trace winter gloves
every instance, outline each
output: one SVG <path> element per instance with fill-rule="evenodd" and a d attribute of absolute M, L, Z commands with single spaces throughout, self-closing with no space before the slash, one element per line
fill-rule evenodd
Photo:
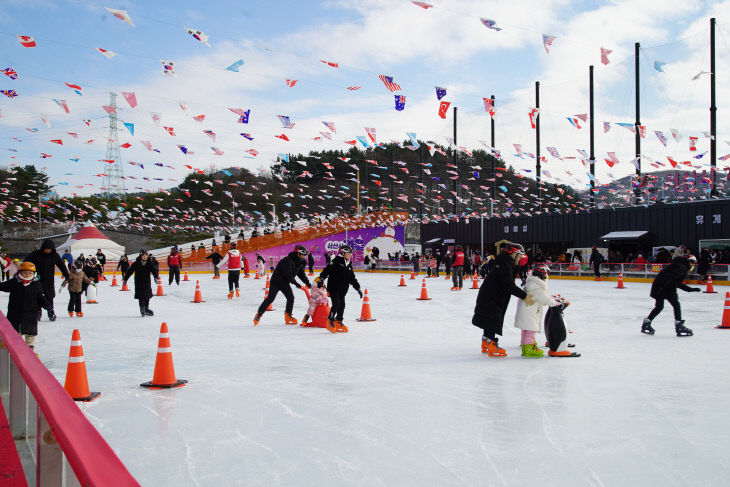
<path fill-rule="evenodd" d="M 54 309 L 49 307 L 47 310 L 49 319 L 51 321 L 55 321 L 56 319 L 56 315 Z"/>
<path fill-rule="evenodd" d="M 693 288 L 692 287 L 691 292 L 699 292 L 702 290 L 699 288 Z"/>
<path fill-rule="evenodd" d="M 363 293 L 361 289 L 357 289 L 356 291 L 358 292 L 360 298 L 362 299 L 363 297 Z"/>

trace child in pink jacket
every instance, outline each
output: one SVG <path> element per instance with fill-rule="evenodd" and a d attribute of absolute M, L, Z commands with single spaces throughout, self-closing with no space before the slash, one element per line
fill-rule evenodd
<path fill-rule="evenodd" d="M 329 303 L 326 287 L 322 279 L 317 282 L 317 286 L 312 288 L 310 291 L 309 306 L 307 311 L 300 325 L 304 327 L 308 320 L 313 314 L 316 308 L 320 305 L 327 305 Z"/>

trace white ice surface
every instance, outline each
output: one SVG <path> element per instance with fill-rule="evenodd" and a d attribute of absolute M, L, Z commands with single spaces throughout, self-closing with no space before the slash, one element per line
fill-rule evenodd
<path fill-rule="evenodd" d="M 67 292 L 56 298 L 57 322 L 42 321 L 36 349 L 44 363 L 63 384 L 72 329 L 80 328 L 91 390 L 103 392 L 99 400 L 78 404 L 142 485 L 344 486 L 555 485 L 603 486 L 650 485 L 728 485 L 730 441 L 730 394 L 728 387 L 730 331 L 714 329 L 721 317 L 725 288 L 719 294 L 679 293 L 687 326 L 694 329 L 695 337 L 677 338 L 673 333 L 671 305 L 655 320 L 656 336 L 640 335 L 640 323 L 652 307 L 648 284 L 627 283 L 628 290 L 616 290 L 614 282 L 551 280 L 548 288 L 567 297 L 572 304 L 565 312 L 580 359 L 523 359 L 519 353 L 519 331 L 513 328 L 514 298 L 506 315 L 505 334 L 501 341 L 510 356 L 492 359 L 480 353 L 481 331 L 470 324 L 477 290 L 449 291 L 450 283 L 443 279 L 427 279 L 431 301 L 417 301 L 421 281 L 407 280 L 408 287 L 398 288 L 398 274 L 357 274 L 361 284 L 369 290 L 375 323 L 357 323 L 361 304 L 353 290 L 348 294 L 347 335 L 283 325 L 283 295 L 256 328 L 251 319 L 263 295 L 263 281 L 242 278 L 242 298 L 228 301 L 225 272 L 220 281 L 199 275 L 205 304 L 192 304 L 194 281 L 164 289 L 170 295 L 152 299 L 153 318 L 140 318 L 133 296 L 101 283 L 98 305 L 84 305 L 85 318 L 67 318 Z M 138 385 L 152 378 L 160 322 L 169 324 L 176 375 L 190 384 L 173 390 L 148 390 Z M 296 290 L 295 315 L 300 319 L 307 307 L 303 292 Z M 6 310 L 7 294 L 1 294 L 0 306 Z"/>

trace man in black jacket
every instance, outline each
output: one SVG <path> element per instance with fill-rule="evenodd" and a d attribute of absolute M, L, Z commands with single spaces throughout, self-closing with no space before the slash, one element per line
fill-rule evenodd
<path fill-rule="evenodd" d="M 214 247 L 213 252 L 207 256 L 206 255 L 206 260 L 211 260 L 213 264 L 214 274 L 213 279 L 220 279 L 220 271 L 217 265 L 223 260 L 223 256 L 220 255 Z"/>
<path fill-rule="evenodd" d="M 155 283 L 159 278 L 158 268 L 153 259 L 146 250 L 141 249 L 137 258 L 124 275 L 122 280 L 126 283 L 134 273 L 135 292 L 134 297 L 139 303 L 140 313 L 142 317 L 154 315 L 153 311 L 149 309 L 149 302 L 153 295 L 150 277 L 154 277 Z"/>
<path fill-rule="evenodd" d="M 675 331 L 677 336 L 693 336 L 692 330 L 685 327 L 684 322 L 681 317 L 681 308 L 678 299 L 677 288 L 681 289 L 687 292 L 699 292 L 700 288 L 693 288 L 688 286 L 683 283 L 687 276 L 693 269 L 697 259 L 691 255 L 688 257 L 677 257 L 673 259 L 671 263 L 663 268 L 656 277 L 651 288 L 650 296 L 655 299 L 655 306 L 647 318 L 643 320 L 641 332 L 650 335 L 654 335 L 655 331 L 651 325 L 652 321 L 663 309 L 665 299 L 671 304 L 674 310 L 675 324 Z"/>
<path fill-rule="evenodd" d="M 10 279 L 0 283 L 0 291 L 10 293 L 8 304 L 7 318 L 17 332 L 23 336 L 27 345 L 32 349 L 37 332 L 37 323 L 41 308 L 46 308 L 50 317 L 55 320 L 55 315 L 51 303 L 47 300 L 35 271 L 36 269 L 33 263 L 27 261 L 20 264 L 18 273 Z"/>
<path fill-rule="evenodd" d="M 32 262 L 35 266 L 37 275 L 46 298 L 50 304 L 48 316 L 51 321 L 55 321 L 56 317 L 53 311 L 53 301 L 55 297 L 55 284 L 54 279 L 55 269 L 57 266 L 65 279 L 69 279 L 69 273 L 64 260 L 61 257 L 56 251 L 54 242 L 50 239 L 47 239 L 42 242 L 41 248 L 30 253 L 24 260 L 28 262 Z"/>
<path fill-rule="evenodd" d="M 488 274 L 480 288 L 477 298 L 472 324 L 483 329 L 482 346 L 482 353 L 486 353 L 490 356 L 506 356 L 506 351 L 498 346 L 496 335 L 502 335 L 504 316 L 512 295 L 524 300 L 529 305 L 533 303 L 533 298 L 515 284 L 515 270 L 520 258 L 525 252 L 520 244 L 506 243 L 501 248 L 500 254 L 495 258 L 495 266 Z"/>
<path fill-rule="evenodd" d="M 360 288 L 360 285 L 355 276 L 352 266 L 351 259 L 353 252 L 352 248 L 348 245 L 342 245 L 339 250 L 340 255 L 336 256 L 329 265 L 325 268 L 317 279 L 317 281 L 327 279 L 327 291 L 329 292 L 332 303 L 327 325 L 327 329 L 332 332 L 347 332 L 348 328 L 342 324 L 345 306 L 345 297 L 351 284 L 362 298 L 363 294 Z"/>
<path fill-rule="evenodd" d="M 269 306 L 274 300 L 277 294 L 281 291 L 285 296 L 287 301 L 285 311 L 285 324 L 295 325 L 299 322 L 292 316 L 294 301 L 294 296 L 290 284 L 300 287 L 295 279 L 297 276 L 302 281 L 307 288 L 311 288 L 311 284 L 308 280 L 304 270 L 306 259 L 308 252 L 304 246 L 296 245 L 294 251 L 279 261 L 272 274 L 270 285 L 269 293 L 259 307 L 254 319 L 254 326 L 258 324 L 262 316 Z"/>
<path fill-rule="evenodd" d="M 600 265 L 603 263 L 604 259 L 602 255 L 594 245 L 589 261 L 589 264 L 592 264 L 594 268 L 594 272 L 595 280 L 600 280 L 601 276 L 600 269 Z"/>

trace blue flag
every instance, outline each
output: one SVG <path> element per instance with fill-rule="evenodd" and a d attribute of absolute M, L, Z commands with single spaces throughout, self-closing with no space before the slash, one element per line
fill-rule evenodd
<path fill-rule="evenodd" d="M 441 87 L 437 87 L 439 86 L 435 87 L 437 99 L 440 100 L 444 97 L 446 96 L 446 89 Z"/>
<path fill-rule="evenodd" d="M 129 131 L 131 135 L 134 135 L 134 124 L 130 123 L 123 123 L 123 124 Z"/>
<path fill-rule="evenodd" d="M 235 62 L 226 68 L 224 69 L 234 72 L 239 72 L 240 67 L 244 64 L 244 60 L 240 59 Z"/>
<path fill-rule="evenodd" d="M 665 62 L 655 61 L 654 64 L 654 69 L 657 71 L 664 73 L 663 67 L 666 63 Z"/>
<path fill-rule="evenodd" d="M 406 100 L 406 99 L 405 95 L 394 95 L 395 97 L 395 109 L 398 111 L 403 111 L 405 106 Z"/>
<path fill-rule="evenodd" d="M 421 145 L 417 142 L 416 133 L 407 133 L 407 137 L 408 136 L 413 147 L 417 148 Z"/>
<path fill-rule="evenodd" d="M 356 139 L 366 148 L 370 147 L 370 144 L 369 144 L 364 136 L 356 136 Z"/>
<path fill-rule="evenodd" d="M 242 133 L 239 135 L 241 135 L 247 139 L 253 142 L 254 138 L 251 134 L 247 133 Z"/>
<path fill-rule="evenodd" d="M 238 121 L 240 123 L 246 123 L 246 125 L 249 121 L 250 109 L 244 112 L 242 116 L 241 115 Z"/>

